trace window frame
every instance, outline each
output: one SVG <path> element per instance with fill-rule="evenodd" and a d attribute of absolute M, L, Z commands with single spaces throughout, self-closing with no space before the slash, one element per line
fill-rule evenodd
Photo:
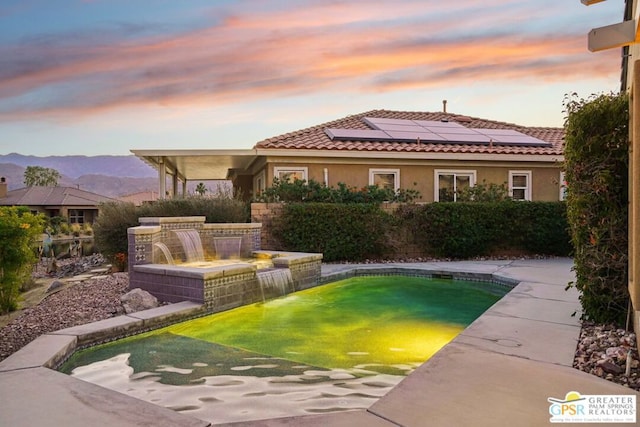
<path fill-rule="evenodd" d="M 477 170 L 445 169 L 434 169 L 434 202 L 440 202 L 440 198 L 439 175 L 454 175 L 454 198 L 453 202 L 457 202 L 457 196 L 455 186 L 455 178 L 459 175 L 469 176 L 469 183 L 470 187 L 475 187 L 477 180 Z"/>
<path fill-rule="evenodd" d="M 266 187 L 266 175 L 265 170 L 261 170 L 254 178 L 253 187 L 254 196 L 258 196 L 260 195 L 265 191 Z"/>
<path fill-rule="evenodd" d="M 509 170 L 509 178 L 508 185 L 509 195 L 513 200 L 518 201 L 532 201 L 532 170 Z M 527 185 L 524 187 L 519 186 L 515 187 L 513 184 L 513 178 L 516 176 L 526 176 L 527 180 Z M 513 194 L 513 190 L 521 190 L 522 188 L 524 191 L 524 199 L 514 199 Z"/>
<path fill-rule="evenodd" d="M 303 176 L 302 180 L 308 181 L 308 167 L 296 167 L 278 166 L 274 166 L 273 170 L 274 178 L 278 178 L 280 181 L 280 173 L 296 173 L 300 172 Z"/>
<path fill-rule="evenodd" d="M 567 191 L 568 187 L 566 181 L 566 172 L 562 171 L 560 171 L 559 180 L 559 200 L 562 201 L 566 201 L 567 195 Z"/>
<path fill-rule="evenodd" d="M 369 170 L 369 185 L 375 185 L 375 175 L 383 175 L 394 174 L 394 183 L 393 188 L 394 192 L 398 192 L 400 185 L 400 169 L 371 168 Z"/>
<path fill-rule="evenodd" d="M 70 224 L 84 224 L 85 220 L 85 211 L 82 209 L 69 209 L 67 213 L 68 217 L 68 220 Z"/>

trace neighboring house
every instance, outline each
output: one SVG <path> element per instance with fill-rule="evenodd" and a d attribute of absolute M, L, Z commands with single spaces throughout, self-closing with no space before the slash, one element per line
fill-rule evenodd
<path fill-rule="evenodd" d="M 313 180 L 335 188 L 339 182 L 358 189 L 368 185 L 419 191 L 423 202 L 456 201 L 456 191 L 481 183 L 505 184 L 513 198 L 521 200 L 556 201 L 564 198 L 562 171 L 564 132 L 562 128 L 530 127 L 442 112 L 414 112 L 373 110 L 260 141 L 250 150 L 131 150 L 159 171 L 160 194 L 166 194 L 163 185 L 168 175 L 173 177 L 173 194 L 179 194 L 178 182 L 206 179 L 230 179 L 234 188 L 249 197 L 258 194 L 270 185 L 275 178 Z"/>
<path fill-rule="evenodd" d="M 144 192 L 139 192 L 126 195 L 118 197 L 118 200 L 125 202 L 133 203 L 136 206 L 140 206 L 146 203 L 150 203 L 155 202 L 158 198 L 158 191 L 142 191 Z"/>
<path fill-rule="evenodd" d="M 48 187 L 36 186 L 7 191 L 7 184 L 3 177 L 0 181 L 0 206 L 27 206 L 33 213 L 42 213 L 48 217 L 60 216 L 66 218 L 70 224 L 93 223 L 99 213 L 99 205 L 104 202 L 115 201 L 115 200 L 104 196 L 71 187 Z"/>

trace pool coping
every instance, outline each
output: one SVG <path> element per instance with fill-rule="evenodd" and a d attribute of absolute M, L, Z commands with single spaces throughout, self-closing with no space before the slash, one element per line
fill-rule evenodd
<path fill-rule="evenodd" d="M 297 425 L 367 425 L 371 426 L 418 425 L 461 425 L 468 411 L 454 410 L 447 396 L 453 394 L 448 378 L 464 377 L 465 384 L 476 384 L 477 389 L 468 390 L 457 398 L 474 402 L 480 412 L 491 411 L 494 416 L 488 418 L 479 413 L 471 414 L 474 425 L 494 425 L 503 418 L 513 425 L 534 425 L 533 420 L 549 422 L 547 396 L 564 397 L 565 393 L 576 389 L 585 395 L 589 389 L 594 394 L 630 394 L 631 390 L 571 368 L 580 329 L 580 307 L 577 291 L 563 289 L 573 277 L 570 258 L 547 260 L 487 261 L 369 264 L 322 264 L 322 284 L 356 275 L 377 274 L 442 275 L 469 280 L 491 280 L 514 288 L 434 356 L 368 409 L 320 415 L 297 416 L 217 425 L 249 425 L 262 426 Z M 56 416 L 67 425 L 84 425 L 94 417 L 100 417 L 102 425 L 140 425 L 141 417 L 155 425 L 206 426 L 210 423 L 82 381 L 52 370 L 77 349 L 89 345 L 159 327 L 181 320 L 205 314 L 203 306 L 190 302 L 182 302 L 61 330 L 41 336 L 0 363 L 0 395 L 8 396 L 7 409 L 0 412 L 0 425 L 32 425 L 51 422 Z M 117 414 L 107 411 L 114 421 L 104 418 L 105 408 L 95 405 L 95 399 L 112 402 L 120 408 Z M 513 397 L 513 379 L 520 377 L 530 389 Z M 31 410 L 34 402 L 47 407 L 45 413 Z M 532 393 L 537 399 L 535 404 L 522 405 Z M 496 418 L 495 402 L 501 402 L 500 418 Z M 99 396 L 89 401 L 78 398 L 83 395 Z M 485 383 L 497 386 L 494 392 L 486 390 Z M 47 385 L 33 384 L 45 376 Z M 528 415 L 520 419 L 516 417 L 528 411 Z M 19 396 L 31 396 L 27 402 Z M 512 411 L 507 403 L 514 400 Z"/>

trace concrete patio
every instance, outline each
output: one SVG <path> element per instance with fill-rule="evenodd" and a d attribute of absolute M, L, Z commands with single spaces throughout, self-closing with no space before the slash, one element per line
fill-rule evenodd
<path fill-rule="evenodd" d="M 571 259 L 542 260 L 438 262 L 407 264 L 335 264 L 322 266 L 323 281 L 332 281 L 355 274 L 386 271 L 391 273 L 414 270 L 458 276 L 491 277 L 501 282 L 519 283 L 511 291 L 435 355 L 367 410 L 263 420 L 223 425 L 280 426 L 497 426 L 537 426 L 549 424 L 549 397 L 562 398 L 571 390 L 584 394 L 636 394 L 632 390 L 571 368 L 580 329 L 580 306 L 576 289 L 564 291 L 566 284 L 573 279 Z M 42 336 L 0 363 L 0 425 L 13 426 L 58 425 L 71 426 L 209 426 L 209 423 L 84 382 L 50 369 L 79 345 L 102 340 L 111 333 L 123 334 L 164 324 L 179 318 L 197 315 L 202 309 L 195 303 L 181 303 L 64 330 Z"/>

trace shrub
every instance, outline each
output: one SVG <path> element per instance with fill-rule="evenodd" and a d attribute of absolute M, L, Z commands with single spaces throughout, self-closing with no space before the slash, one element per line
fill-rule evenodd
<path fill-rule="evenodd" d="M 495 203 L 435 203 L 419 206 L 405 206 L 397 212 L 404 222 L 404 226 L 412 230 L 415 243 L 421 247 L 425 253 L 438 257 L 459 259 L 496 254 L 506 254 L 513 253 L 522 254 L 569 255 L 571 248 L 566 219 L 566 205 L 561 202 L 517 202 L 508 200 Z"/>
<path fill-rule="evenodd" d="M 27 207 L 0 207 L 0 265 L 0 311 L 5 313 L 16 309 L 21 285 L 29 278 L 33 265 L 38 259 L 34 249 L 36 240 L 43 232 L 45 221 L 42 215 L 32 215 Z"/>
<path fill-rule="evenodd" d="M 52 230 L 52 234 L 60 234 L 60 228 L 61 224 L 67 224 L 67 222 L 66 218 L 59 216 L 55 216 L 47 219 L 48 225 Z"/>
<path fill-rule="evenodd" d="M 506 183 L 500 184 L 491 183 L 487 184 L 485 179 L 483 182 L 472 187 L 468 187 L 458 192 L 456 200 L 459 202 L 499 202 L 501 201 L 510 200 L 509 192 Z"/>
<path fill-rule="evenodd" d="M 101 205 L 101 212 L 93 226 L 94 240 L 98 251 L 113 261 L 116 254 L 128 254 L 128 240 L 127 229 L 139 225 L 138 218 L 143 217 L 201 216 L 206 216 L 206 223 L 241 223 L 248 222 L 249 214 L 247 205 L 240 200 L 224 197 L 216 198 L 196 196 L 189 196 L 184 198 L 170 199 L 164 199 L 137 207 L 131 203 L 117 202 L 109 202 Z"/>
<path fill-rule="evenodd" d="M 323 203 L 293 203 L 285 205 L 281 216 L 274 219 L 273 232 L 274 238 L 281 242 L 284 250 L 323 253 L 323 260 L 328 261 L 348 260 L 355 261 L 382 256 L 387 249 L 385 242 L 385 233 L 388 228 L 391 218 L 376 205 L 372 204 L 355 203 L 347 204 Z"/>
<path fill-rule="evenodd" d="M 325 186 L 313 180 L 298 180 L 288 181 L 275 178 L 272 186 L 264 190 L 262 194 L 253 200 L 257 202 L 296 202 L 319 203 L 357 203 L 412 202 L 420 198 L 419 191 L 411 189 L 400 189 L 396 191 L 386 188 L 381 188 L 376 185 L 370 185 L 362 188 L 350 187 L 343 183 L 339 183 L 337 188 Z"/>
<path fill-rule="evenodd" d="M 575 253 L 574 258 L 576 281 L 568 286 L 575 286 L 581 293 L 580 298 L 585 318 L 598 322 L 623 325 L 628 305 L 628 152 L 628 98 L 625 94 L 615 95 L 597 95 L 587 100 L 570 99 L 565 103 L 568 114 L 565 124 L 566 133 L 565 164 L 567 187 L 568 220 Z"/>
<path fill-rule="evenodd" d="M 108 202 L 100 205 L 100 214 L 93 225 L 94 239 L 96 249 L 106 257 L 112 259 L 116 253 L 128 253 L 128 236 L 127 229 L 138 225 L 138 210 L 133 203 L 119 202 Z"/>
<path fill-rule="evenodd" d="M 71 226 L 66 222 L 61 222 L 58 226 L 57 230 L 59 234 L 62 234 L 67 235 L 71 234 Z"/>

